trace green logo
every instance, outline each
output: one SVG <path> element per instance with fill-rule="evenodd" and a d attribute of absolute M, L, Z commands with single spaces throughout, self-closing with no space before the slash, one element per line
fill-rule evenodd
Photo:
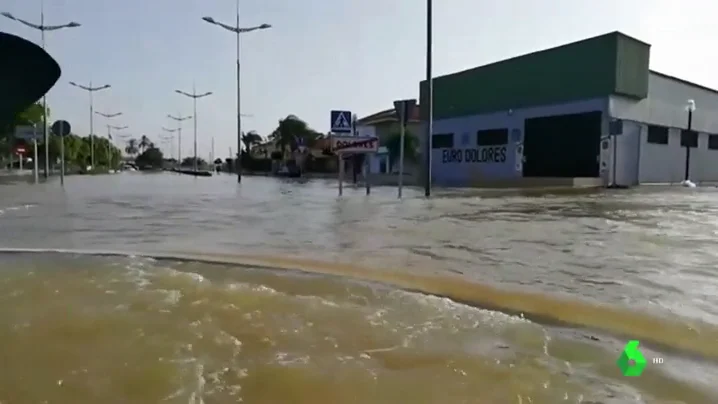
<path fill-rule="evenodd" d="M 621 356 L 617 359 L 617 364 L 624 376 L 640 376 L 645 368 L 647 363 L 645 358 L 638 348 L 640 342 L 636 340 L 630 340 L 625 346 Z"/>

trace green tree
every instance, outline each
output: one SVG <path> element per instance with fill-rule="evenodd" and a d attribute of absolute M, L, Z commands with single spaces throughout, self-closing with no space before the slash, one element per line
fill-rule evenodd
<path fill-rule="evenodd" d="M 14 123 L 16 125 L 32 125 L 37 124 L 41 129 L 43 110 L 42 103 L 38 102 L 33 104 L 26 109 L 17 116 Z M 48 122 L 50 117 L 50 112 L 48 107 L 47 112 L 47 116 Z"/>
<path fill-rule="evenodd" d="M 138 141 L 137 140 L 133 138 L 128 141 L 125 150 L 126 153 L 131 156 L 135 156 L 139 151 L 138 145 Z"/>
<path fill-rule="evenodd" d="M 312 147 L 318 139 L 322 138 L 321 134 L 308 127 L 307 123 L 294 115 L 289 115 L 278 122 L 278 126 L 268 138 L 274 142 L 278 149 L 284 153 L 285 150 L 295 151 L 298 147 L 300 142 L 308 147 Z"/>
<path fill-rule="evenodd" d="M 249 132 L 241 135 L 241 140 L 244 145 L 245 152 L 250 152 L 252 146 L 258 144 L 262 144 L 262 137 L 254 131 Z"/>
<path fill-rule="evenodd" d="M 164 157 L 160 149 L 153 147 L 149 147 L 141 153 L 135 160 L 135 163 L 142 169 L 148 168 L 153 169 L 158 169 L 163 167 Z"/>
<path fill-rule="evenodd" d="M 194 167 L 194 157 L 187 157 L 182 160 L 181 165 L 181 166 L 186 167 Z M 201 167 L 205 165 L 206 165 L 206 160 L 205 162 L 202 158 L 198 157 L 197 160 L 197 167 Z"/>
<path fill-rule="evenodd" d="M 6 126 L 0 127 L 0 152 L 3 156 L 7 155 L 14 144 L 14 138 L 13 136 L 16 126 L 35 125 L 39 126 L 39 131 L 42 132 L 42 103 L 38 102 L 33 104 L 23 111 L 16 115 L 12 122 Z M 48 107 L 47 114 L 48 120 L 50 115 L 49 109 Z"/>
<path fill-rule="evenodd" d="M 401 133 L 392 133 L 386 140 L 384 146 L 387 148 L 390 162 L 391 169 L 398 165 L 401 147 L 400 148 L 401 140 Z M 418 139 L 408 131 L 405 132 L 404 147 L 404 153 L 405 161 L 414 162 L 418 161 L 418 154 L 417 152 L 419 144 Z"/>
<path fill-rule="evenodd" d="M 143 152 L 147 149 L 150 148 L 154 148 L 154 146 L 148 137 L 144 135 L 142 135 L 139 142 L 137 146 L 141 152 Z"/>

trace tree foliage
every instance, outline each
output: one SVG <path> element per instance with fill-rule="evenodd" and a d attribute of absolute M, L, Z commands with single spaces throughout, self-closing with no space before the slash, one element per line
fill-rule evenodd
<path fill-rule="evenodd" d="M 288 150 L 293 152 L 297 150 L 300 144 L 309 147 L 313 147 L 317 140 L 323 138 L 322 134 L 308 127 L 307 123 L 294 115 L 289 115 L 278 122 L 278 126 L 268 138 L 274 142 L 277 148 L 283 152 Z"/>
<path fill-rule="evenodd" d="M 398 164 L 401 147 L 401 133 L 392 133 L 386 140 L 384 146 L 387 148 L 389 157 L 390 164 L 392 168 Z M 418 154 L 417 152 L 419 145 L 418 139 L 410 132 L 406 130 L 405 134 L 404 145 L 404 153 L 405 161 L 416 162 L 418 158 Z"/>
<path fill-rule="evenodd" d="M 251 132 L 241 134 L 241 140 L 244 146 L 244 150 L 248 152 L 251 150 L 252 146 L 262 143 L 262 137 L 254 131 L 250 131 Z"/>
<path fill-rule="evenodd" d="M 161 150 L 153 146 L 148 146 L 140 155 L 135 158 L 135 163 L 142 169 L 150 168 L 153 169 L 158 169 L 163 167 L 164 159 L 163 154 Z"/>

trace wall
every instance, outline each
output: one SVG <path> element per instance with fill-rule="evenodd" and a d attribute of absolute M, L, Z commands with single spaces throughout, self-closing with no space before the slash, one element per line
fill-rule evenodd
<path fill-rule="evenodd" d="M 637 173 L 629 172 L 618 174 L 629 183 L 623 185 L 634 185 L 638 183 L 679 183 L 684 179 L 686 149 L 680 146 L 680 130 L 687 128 L 686 100 L 694 99 L 698 109 L 694 112 L 692 128 L 699 132 L 698 148 L 691 149 L 690 179 L 695 182 L 718 182 L 718 150 L 708 150 L 708 137 L 710 133 L 718 135 L 718 93 L 710 90 L 651 71 L 649 78 L 649 98 L 637 102 L 620 96 L 611 96 L 609 102 L 609 113 L 613 118 L 624 119 L 624 132 L 629 128 L 640 128 L 639 157 L 639 168 Z M 647 143 L 648 124 L 652 124 L 669 127 L 669 141 L 668 145 Z M 630 135 L 624 139 L 618 139 L 619 157 L 618 162 L 622 167 L 631 165 L 628 161 L 621 163 L 621 159 L 630 159 L 635 158 L 630 150 L 621 150 L 625 147 L 622 142 L 628 141 Z"/>
<path fill-rule="evenodd" d="M 486 162 L 446 161 L 445 149 L 433 149 L 431 153 L 432 167 L 432 180 L 435 185 L 442 186 L 473 186 L 481 181 L 518 178 L 522 177 L 521 155 L 517 155 L 516 148 L 523 142 L 524 120 L 529 118 L 597 111 L 605 112 L 608 104 L 607 97 L 570 103 L 540 106 L 492 113 L 439 120 L 433 121 L 433 134 L 454 133 L 454 149 L 464 154 L 466 149 L 478 149 L 476 131 L 487 129 L 505 128 L 509 129 L 509 143 L 506 147 L 506 160 L 499 162 Z M 512 131 L 519 138 L 513 138 Z"/>
<path fill-rule="evenodd" d="M 651 46 L 620 33 L 615 32 L 536 52 L 433 79 L 433 113 L 436 120 L 533 106 L 572 102 L 578 100 L 604 97 L 610 94 L 621 94 L 640 99 L 646 97 L 648 90 L 648 69 Z M 427 81 L 421 81 L 420 86 L 420 114 L 423 120 L 427 116 L 428 96 Z"/>

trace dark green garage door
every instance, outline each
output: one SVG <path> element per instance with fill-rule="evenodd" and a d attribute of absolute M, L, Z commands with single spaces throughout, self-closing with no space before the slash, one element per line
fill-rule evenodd
<path fill-rule="evenodd" d="M 524 129 L 524 152 L 523 177 L 599 177 L 599 163 L 598 158 L 600 150 L 601 122 L 602 112 L 595 112 L 526 119 Z"/>

